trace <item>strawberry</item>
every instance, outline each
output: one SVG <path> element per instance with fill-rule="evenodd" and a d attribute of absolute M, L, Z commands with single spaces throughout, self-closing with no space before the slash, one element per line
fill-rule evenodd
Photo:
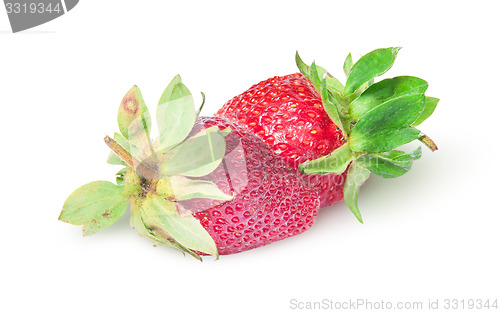
<path fill-rule="evenodd" d="M 200 118 L 195 125 L 193 132 L 215 126 L 225 130 L 229 126 L 232 131 L 226 138 L 227 149 L 225 156 L 217 169 L 200 179 L 214 182 L 224 193 L 236 195 L 233 200 L 220 203 L 216 200 L 197 198 L 183 203 L 183 207 L 194 214 L 214 240 L 220 254 L 231 254 L 254 248 L 301 233 L 309 228 L 315 220 L 318 211 L 319 203 L 317 192 L 308 187 L 306 183 L 278 156 L 271 151 L 268 146 L 257 137 L 236 124 L 220 118 Z"/>
<path fill-rule="evenodd" d="M 73 192 L 65 202 L 59 219 L 70 224 L 83 225 L 83 235 L 91 235 L 115 223 L 130 205 L 131 211 L 130 223 L 137 232 L 157 244 L 174 248 L 201 260 L 201 255 L 231 254 L 254 248 L 301 233 L 311 227 L 317 215 L 320 203 L 317 192 L 309 187 L 286 162 L 257 137 L 238 125 L 221 118 L 198 118 L 190 92 L 182 83 L 180 77 L 176 76 L 165 90 L 160 100 L 156 114 L 159 127 L 159 137 L 153 142 L 150 138 L 151 119 L 139 89 L 135 86 L 126 94 L 120 105 L 118 122 L 121 134 L 115 132 L 114 139 L 106 136 L 105 141 L 112 151 L 107 162 L 124 166 L 117 174 L 117 183 L 98 181 L 84 185 Z"/>
<path fill-rule="evenodd" d="M 246 126 L 251 132 L 259 137 L 278 155 L 284 158 L 289 165 L 296 170 L 301 163 L 319 158 L 330 153 L 345 144 L 345 139 L 340 128 L 333 123 L 323 108 L 321 97 L 307 78 L 300 73 L 270 78 L 251 87 L 246 91 L 230 100 L 215 114 Z M 338 174 L 333 173 L 326 175 L 308 175 L 303 178 L 317 189 L 321 199 L 321 207 L 329 206 L 342 200 L 342 190 L 346 173 Z"/>
<path fill-rule="evenodd" d="M 413 140 L 418 139 L 433 151 L 438 149 L 432 140 L 414 127 L 431 115 L 439 99 L 423 96 L 428 84 L 424 80 L 409 76 L 401 76 L 374 83 L 374 78 L 386 72 L 392 65 L 400 48 L 375 49 L 353 64 L 350 53 L 344 63 L 344 71 L 347 77 L 346 86 L 314 62 L 308 67 L 296 53 L 296 61 L 301 73 L 270 78 L 255 85 L 226 103 L 216 114 L 243 125 L 267 144 L 278 155 L 283 157 L 291 167 L 309 176 L 305 180 L 318 191 L 322 207 L 336 203 L 344 197 L 348 206 L 358 219 L 362 221 L 357 205 L 358 189 L 371 172 L 383 177 L 392 178 L 404 174 L 411 168 L 412 162 L 421 156 L 419 148 L 410 154 L 394 149 Z"/>

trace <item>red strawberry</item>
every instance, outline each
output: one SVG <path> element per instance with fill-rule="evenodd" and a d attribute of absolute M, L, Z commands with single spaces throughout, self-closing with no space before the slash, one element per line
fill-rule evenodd
<path fill-rule="evenodd" d="M 261 138 L 277 155 L 284 157 L 291 167 L 309 175 L 305 180 L 318 191 L 322 208 L 344 199 L 348 206 L 361 222 L 361 218 L 357 206 L 358 189 L 371 172 L 384 177 L 397 177 L 407 172 L 414 160 L 420 158 L 420 149 L 408 154 L 394 149 L 413 140 L 418 139 L 434 151 L 438 148 L 430 139 L 415 128 L 433 112 L 439 99 L 423 96 L 428 84 L 421 79 L 409 76 L 402 76 L 384 80 L 374 84 L 374 78 L 386 72 L 392 65 L 400 48 L 375 49 L 353 64 L 350 53 L 344 63 L 344 71 L 347 77 L 345 86 L 325 70 L 313 63 L 308 67 L 296 54 L 296 60 L 301 73 L 267 79 L 255 85 L 226 103 L 216 115 L 244 125 L 254 134 Z"/>
<path fill-rule="evenodd" d="M 244 125 L 254 134 L 261 138 L 278 155 L 284 157 L 288 164 L 296 170 L 301 163 L 319 158 L 330 153 L 345 143 L 341 130 L 333 123 L 323 108 L 321 98 L 308 79 L 300 73 L 290 75 L 270 78 L 255 85 L 226 103 L 215 115 L 220 116 Z M 318 190 L 322 208 L 342 200 L 342 189 L 345 178 L 345 173 L 340 175 L 336 174 L 322 175 L 307 175 L 305 179 Z"/>
<path fill-rule="evenodd" d="M 227 194 L 235 194 L 234 199 L 220 204 L 214 200 L 198 198 L 182 202 L 183 207 L 191 211 L 214 240 L 220 254 L 231 254 L 262 246 L 301 233 L 309 228 L 315 220 L 318 211 L 319 203 L 317 192 L 309 188 L 305 182 L 280 157 L 275 155 L 261 140 L 236 124 L 220 118 L 210 118 L 206 117 L 198 120 L 193 129 L 193 133 L 217 125 L 220 129 L 231 128 L 231 132 L 226 138 L 227 149 L 226 154 L 222 162 L 216 170 L 201 179 L 215 182 L 220 189 Z"/>
<path fill-rule="evenodd" d="M 145 237 L 160 245 L 172 247 L 200 259 L 200 255 L 232 254 L 261 246 L 301 233 L 309 228 L 315 220 L 320 204 L 317 191 L 310 187 L 284 159 L 274 153 L 264 142 L 241 126 L 218 117 L 199 118 L 191 94 L 181 80 L 177 75 L 164 91 L 157 109 L 159 136 L 155 141 L 150 140 L 151 118 L 139 89 L 134 85 L 121 101 L 118 118 L 121 135 L 115 132 L 114 139 L 106 136 L 105 141 L 112 151 L 107 162 L 125 166 L 118 174 L 116 186 L 110 182 L 98 181 L 84 185 L 71 194 L 66 201 L 59 220 L 77 225 L 83 225 L 84 235 L 90 235 L 114 223 L 131 204 L 131 224 L 141 236 Z"/>

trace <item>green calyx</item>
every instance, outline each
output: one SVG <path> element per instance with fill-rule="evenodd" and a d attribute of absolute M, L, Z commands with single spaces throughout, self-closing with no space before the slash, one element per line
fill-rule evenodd
<path fill-rule="evenodd" d="M 370 172 L 385 178 L 394 178 L 404 174 L 410 170 L 413 162 L 421 157 L 421 148 L 409 153 L 394 149 L 417 139 L 432 151 L 438 150 L 436 144 L 426 135 L 416 128 L 432 114 L 439 100 L 425 95 L 428 85 L 426 81 L 413 76 L 400 76 L 375 82 L 375 78 L 385 73 L 392 67 L 400 48 L 392 47 L 373 51 L 361 57 L 355 64 L 350 53 L 342 66 L 347 78 L 345 86 L 324 69 L 313 62 L 310 66 L 306 65 L 297 53 L 296 62 L 300 71 L 313 85 L 321 97 L 324 109 L 334 124 L 340 128 L 346 140 L 346 144 L 327 155 L 320 158 L 302 163 L 298 169 L 305 174 L 318 174 L 343 173 L 348 167 L 344 191 L 344 200 L 349 208 L 361 223 L 362 219 L 358 207 L 358 198 L 359 188 L 369 176 Z"/>
<path fill-rule="evenodd" d="M 83 225 L 83 235 L 90 235 L 113 224 L 121 217 L 129 205 L 131 209 L 131 224 L 141 236 L 148 238 L 157 244 L 172 247 L 201 260 L 200 254 L 212 255 L 218 257 L 218 250 L 212 238 L 196 218 L 183 207 L 183 201 L 195 198 L 204 198 L 228 201 L 233 200 L 233 195 L 224 194 L 213 182 L 199 179 L 215 170 L 223 160 L 226 148 L 225 136 L 229 134 L 230 128 L 220 130 L 217 126 L 209 128 L 189 137 L 201 109 L 195 110 L 193 97 L 179 76 L 175 76 L 161 96 L 156 113 L 159 135 L 155 141 L 150 140 L 151 118 L 138 87 L 134 86 L 127 93 L 121 102 L 118 114 L 119 133 L 115 133 L 113 138 L 106 137 L 105 142 L 112 151 L 108 158 L 108 163 L 125 166 L 116 174 L 116 184 L 104 181 L 96 181 L 83 186 L 72 193 L 65 202 L 59 219 L 70 224 Z"/>

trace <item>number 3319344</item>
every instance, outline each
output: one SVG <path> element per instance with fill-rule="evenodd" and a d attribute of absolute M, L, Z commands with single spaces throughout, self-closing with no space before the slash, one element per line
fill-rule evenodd
<path fill-rule="evenodd" d="M 7 3 L 5 4 L 8 14 L 15 13 L 13 14 L 18 14 L 22 13 L 25 14 L 29 13 L 32 14 L 55 13 L 59 14 L 62 10 L 59 3 L 52 5 L 52 3 L 45 4 L 43 3 L 15 3 L 17 2 L 12 3 Z"/>

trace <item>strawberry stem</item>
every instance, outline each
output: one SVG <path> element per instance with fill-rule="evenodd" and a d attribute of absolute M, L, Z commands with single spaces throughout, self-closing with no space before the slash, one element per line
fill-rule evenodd
<path fill-rule="evenodd" d="M 438 150 L 438 148 L 434 141 L 431 138 L 424 134 L 420 137 L 417 139 L 420 141 L 425 145 L 433 152 L 437 150 Z"/>
<path fill-rule="evenodd" d="M 142 162 L 141 162 L 134 158 L 131 154 L 113 139 L 108 136 L 104 138 L 106 145 L 126 163 L 135 170 L 137 174 L 145 178 L 154 178 L 158 176 L 157 172 Z"/>

